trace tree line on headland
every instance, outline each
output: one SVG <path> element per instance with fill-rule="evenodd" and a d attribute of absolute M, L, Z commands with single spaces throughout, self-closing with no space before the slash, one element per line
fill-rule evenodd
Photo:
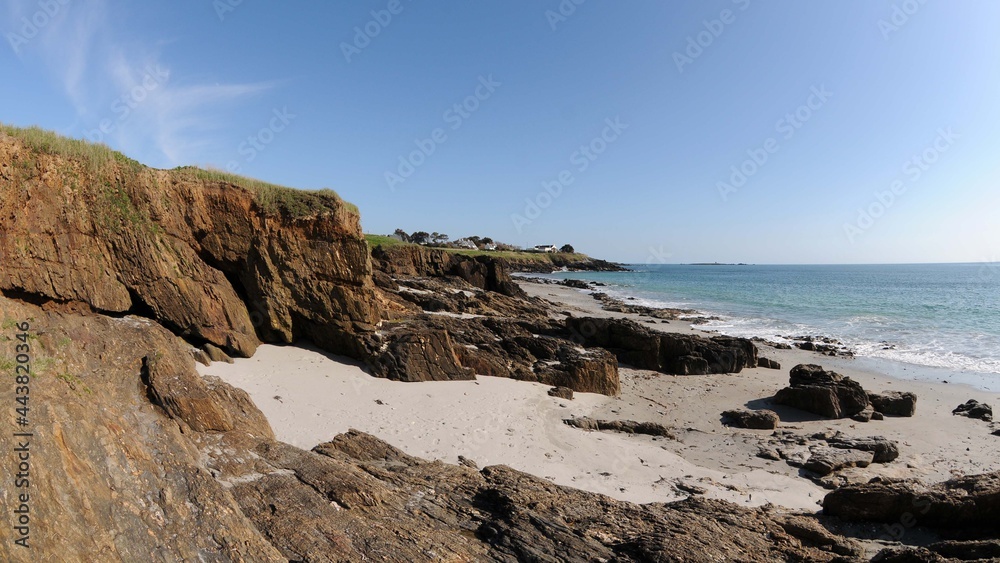
<path fill-rule="evenodd" d="M 411 234 L 402 229 L 396 229 L 391 237 L 403 242 L 435 247 L 493 251 L 553 252 L 574 253 L 575 249 L 572 245 L 566 244 L 558 248 L 553 245 L 540 245 L 529 248 L 523 248 L 519 246 L 496 241 L 490 237 L 469 236 L 450 241 L 449 235 L 437 232 L 416 231 Z"/>

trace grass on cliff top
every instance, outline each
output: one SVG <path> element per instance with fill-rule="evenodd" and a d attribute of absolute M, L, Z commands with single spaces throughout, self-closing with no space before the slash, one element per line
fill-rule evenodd
<path fill-rule="evenodd" d="M 0 123 L 0 132 L 21 141 L 27 148 L 40 153 L 61 156 L 65 158 L 80 161 L 86 165 L 94 172 L 100 172 L 110 169 L 113 164 L 124 165 L 135 170 L 139 170 L 143 167 L 140 163 L 114 150 L 103 144 L 94 143 L 62 136 L 54 132 L 37 127 L 19 128 Z"/>
<path fill-rule="evenodd" d="M 489 256 L 518 261 L 554 262 L 553 257 L 558 257 L 570 261 L 590 260 L 589 256 L 581 253 L 546 253 L 503 251 L 491 251 L 447 248 L 427 247 L 451 253 L 474 257 L 479 256 Z M 370 248 L 381 246 L 391 247 L 396 246 L 422 246 L 412 243 L 404 242 L 389 236 L 382 235 L 366 234 L 365 236 Z"/>
<path fill-rule="evenodd" d="M 364 234 L 365 238 L 368 243 L 369 247 L 384 246 L 388 247 L 399 246 L 416 246 L 416 245 L 399 240 L 389 236 L 370 234 Z"/>
<path fill-rule="evenodd" d="M 200 180 L 227 183 L 251 192 L 262 209 L 271 214 L 284 210 L 294 216 L 302 216 L 332 209 L 343 204 L 348 211 L 356 215 L 360 213 L 356 206 L 343 200 L 335 191 L 327 189 L 315 191 L 299 190 L 219 171 L 206 170 L 191 166 L 176 168 L 175 173 L 188 174 Z M 106 145 L 65 137 L 38 127 L 19 128 L 0 123 L 0 133 L 20 140 L 27 148 L 38 153 L 54 155 L 81 162 L 97 175 L 114 173 L 117 168 L 124 168 L 136 173 L 141 172 L 145 166 Z"/>
<path fill-rule="evenodd" d="M 278 185 L 217 170 L 207 170 L 192 166 L 185 166 L 172 169 L 176 173 L 187 174 L 204 181 L 226 183 L 243 188 L 254 194 L 258 205 L 267 212 L 274 213 L 284 209 L 293 216 L 302 216 L 333 209 L 342 204 L 351 213 L 359 216 L 359 209 L 355 205 L 345 201 L 333 190 L 327 189 L 312 191 L 300 190 Z"/>

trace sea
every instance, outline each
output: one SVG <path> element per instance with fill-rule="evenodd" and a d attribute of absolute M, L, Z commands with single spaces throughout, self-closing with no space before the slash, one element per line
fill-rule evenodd
<path fill-rule="evenodd" d="M 858 366 L 899 378 L 965 384 L 989 391 L 1000 391 L 1000 263 L 965 264 L 868 265 L 630 265 L 628 272 L 557 272 L 548 277 L 594 281 L 607 285 L 597 289 L 632 304 L 697 310 L 702 314 L 719 318 L 697 327 L 733 336 L 758 337 L 777 342 L 788 341 L 789 337 L 808 335 L 835 338 L 854 351 Z"/>

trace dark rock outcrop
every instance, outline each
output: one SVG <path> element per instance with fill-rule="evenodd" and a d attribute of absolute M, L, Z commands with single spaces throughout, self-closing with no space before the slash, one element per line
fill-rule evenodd
<path fill-rule="evenodd" d="M 874 410 L 888 416 L 911 417 L 915 415 L 916 409 L 917 397 L 914 393 L 908 392 L 887 391 L 879 394 L 869 393 L 868 396 Z"/>
<path fill-rule="evenodd" d="M 820 365 L 800 364 L 791 370 L 790 386 L 782 389 L 775 395 L 774 400 L 777 404 L 790 406 L 829 418 L 842 418 L 854 416 L 870 405 L 867 394 L 861 385 L 849 378 L 831 371 L 825 371 Z"/>
<path fill-rule="evenodd" d="M 370 249 L 375 269 L 392 277 L 437 277 L 454 276 L 462 279 L 477 288 L 498 293 L 512 297 L 526 298 L 525 292 L 511 279 L 509 267 L 504 260 L 489 256 L 480 256 L 472 257 L 443 250 L 415 245 L 384 246 L 380 245 Z"/>
<path fill-rule="evenodd" d="M 583 349 L 564 339 L 532 333 L 532 325 L 511 320 L 491 318 L 459 318 L 441 315 L 419 315 L 386 327 L 371 344 L 372 371 L 377 376 L 404 381 L 472 379 L 475 374 L 503 377 L 567 387 L 577 392 L 590 392 L 615 396 L 621 391 L 616 358 L 612 354 L 599 348 Z"/>
<path fill-rule="evenodd" d="M 920 526 L 945 529 L 963 528 L 967 531 L 986 527 L 995 531 L 1000 518 L 1000 472 L 953 479 L 937 485 L 929 486 L 910 480 L 902 481 L 877 478 L 866 484 L 845 486 L 828 494 L 823 501 L 824 512 L 851 521 L 896 523 L 905 517 Z"/>
<path fill-rule="evenodd" d="M 0 291 L 35 302 L 79 302 L 104 313 L 145 315 L 196 344 L 210 343 L 233 355 L 250 356 L 260 340 L 287 344 L 303 337 L 332 352 L 361 357 L 360 335 L 372 332 L 379 321 L 367 248 L 356 211 L 331 192 L 302 192 L 270 185 L 256 193 L 235 179 L 231 181 L 193 169 L 151 170 L 108 150 L 99 166 L 84 157 L 70 158 L 42 146 L 27 146 L 22 140 L 0 132 L 0 218 Z"/>
<path fill-rule="evenodd" d="M 973 400 L 970 400 L 965 403 L 957 407 L 953 410 L 953 414 L 981 420 L 989 422 L 993 420 L 993 416 L 992 409 L 990 405 Z"/>
<path fill-rule="evenodd" d="M 735 427 L 749 429 L 775 429 L 780 421 L 779 415 L 773 411 L 767 410 L 759 410 L 751 411 L 744 409 L 724 411 L 722 415 L 726 424 Z"/>
<path fill-rule="evenodd" d="M 748 367 L 757 367 L 757 350 L 755 345 L 747 339 L 728 337 L 705 338 L 694 335 L 663 333 L 649 329 L 630 320 L 611 318 L 571 317 L 566 320 L 566 325 L 561 335 L 584 346 L 605 348 L 614 354 L 620 362 L 639 368 L 679 375 L 700 375 L 712 373 L 737 373 Z"/>
<path fill-rule="evenodd" d="M 821 336 L 806 335 L 804 336 L 787 336 L 786 338 L 793 341 L 793 346 L 802 350 L 816 352 L 828 356 L 840 356 L 853 357 L 854 353 L 838 340 Z"/>

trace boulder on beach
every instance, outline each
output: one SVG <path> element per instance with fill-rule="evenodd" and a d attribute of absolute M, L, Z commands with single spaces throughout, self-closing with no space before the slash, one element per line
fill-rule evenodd
<path fill-rule="evenodd" d="M 876 411 L 888 416 L 911 417 L 915 415 L 917 399 L 916 394 L 909 392 L 888 391 L 878 394 L 869 392 L 868 397 L 875 411 Z"/>
<path fill-rule="evenodd" d="M 752 411 L 743 409 L 723 411 L 722 415 L 726 424 L 733 427 L 749 429 L 764 429 L 768 430 L 776 428 L 780 420 L 778 414 L 770 410 L 762 410 Z"/>
<path fill-rule="evenodd" d="M 973 400 L 970 400 L 965 403 L 957 407 L 953 410 L 953 414 L 981 420 L 989 422 L 993 420 L 992 413 L 992 409 L 990 405 Z"/>
<path fill-rule="evenodd" d="M 790 386 L 780 390 L 773 399 L 776 403 L 793 407 L 830 418 L 842 418 L 851 417 L 865 410 L 870 404 L 867 394 L 858 382 L 837 373 L 824 370 L 821 366 L 810 364 L 800 364 L 790 371 Z"/>
<path fill-rule="evenodd" d="M 779 362 L 763 357 L 758 357 L 758 367 L 769 369 L 780 370 L 782 365 Z"/>
<path fill-rule="evenodd" d="M 854 420 L 858 422 L 862 422 L 867 423 L 876 418 L 876 412 L 873 407 L 870 405 L 864 409 L 860 412 L 850 417 Z"/>
<path fill-rule="evenodd" d="M 554 397 L 569 400 L 573 400 L 574 397 L 574 393 L 573 389 L 566 387 L 559 386 L 551 388 L 548 392 L 548 395 Z"/>

